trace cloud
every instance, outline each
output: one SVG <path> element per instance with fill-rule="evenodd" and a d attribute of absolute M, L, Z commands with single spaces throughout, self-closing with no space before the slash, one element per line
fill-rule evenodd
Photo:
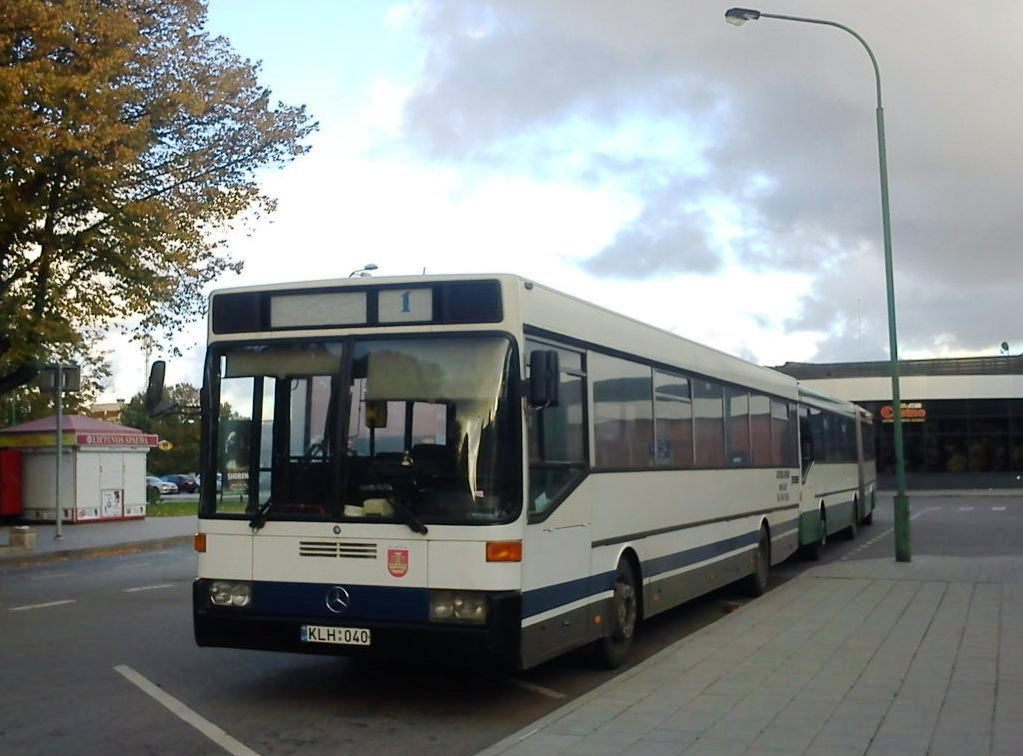
<path fill-rule="evenodd" d="M 692 274 L 722 275 L 736 264 L 749 270 L 810 273 L 814 280 L 799 301 L 799 315 L 784 321 L 786 328 L 823 331 L 817 358 L 843 360 L 885 356 L 887 348 L 874 83 L 870 61 L 855 39 L 839 30 L 763 19 L 737 30 L 723 23 L 723 7 L 696 0 L 620 2 L 522 0 L 484 3 L 453 0 L 432 4 L 420 17 L 420 32 L 429 44 L 422 77 L 410 94 L 403 116 L 404 137 L 426 160 L 488 172 L 530 173 L 628 192 L 640 208 L 581 268 L 609 279 Z M 883 77 L 900 338 L 905 355 L 943 349 L 983 350 L 1003 339 L 1023 344 L 1023 327 L 1015 313 L 1023 267 L 1020 245 L 1021 105 L 1012 95 L 1023 75 L 1023 51 L 1011 32 L 1023 18 L 1023 7 L 1001 6 L 994 24 L 992 2 L 941 5 L 915 0 L 834 5 L 792 0 L 780 12 L 830 17 L 859 31 L 876 53 Z"/>
<path fill-rule="evenodd" d="M 722 262 L 720 255 L 710 244 L 712 220 L 705 208 L 686 204 L 685 197 L 700 196 L 688 186 L 691 182 L 672 183 L 662 191 L 647 196 L 641 214 L 621 228 L 611 244 L 582 264 L 586 270 L 599 275 L 641 278 L 681 272 L 712 273 L 720 269 Z"/>

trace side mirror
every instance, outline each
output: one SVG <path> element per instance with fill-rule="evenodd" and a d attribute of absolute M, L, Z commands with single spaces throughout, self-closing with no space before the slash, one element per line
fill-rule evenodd
<path fill-rule="evenodd" d="M 157 360 L 152 364 L 145 395 L 144 406 L 147 413 L 152 415 L 163 401 L 166 364 L 163 360 Z"/>
<path fill-rule="evenodd" d="M 531 406 L 539 408 L 554 407 L 558 405 L 559 401 L 560 375 L 559 358 L 557 350 L 535 350 L 530 353 L 529 367 L 530 371 L 528 389 L 528 401 Z"/>
<path fill-rule="evenodd" d="M 152 365 L 144 400 L 144 408 L 148 416 L 153 417 L 165 414 L 176 408 L 176 403 L 163 400 L 166 364 L 164 360 L 157 360 Z"/>

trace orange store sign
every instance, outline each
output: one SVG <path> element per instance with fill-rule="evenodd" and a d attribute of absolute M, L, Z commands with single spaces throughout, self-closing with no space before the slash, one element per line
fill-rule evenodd
<path fill-rule="evenodd" d="M 927 416 L 926 410 L 921 402 L 900 403 L 902 423 L 921 423 L 925 421 Z M 892 405 L 883 405 L 880 410 L 880 416 L 883 422 L 894 422 L 894 410 Z"/>

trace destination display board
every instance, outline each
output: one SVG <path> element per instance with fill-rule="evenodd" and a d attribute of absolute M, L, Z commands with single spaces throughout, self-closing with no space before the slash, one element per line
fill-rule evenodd
<path fill-rule="evenodd" d="M 376 285 L 360 284 L 340 286 L 213 294 L 211 310 L 211 327 L 214 334 L 254 333 L 270 331 L 440 324 L 496 323 L 504 319 L 500 285 L 497 280 L 482 279 L 469 281 L 439 281 L 398 285 L 391 283 Z"/>

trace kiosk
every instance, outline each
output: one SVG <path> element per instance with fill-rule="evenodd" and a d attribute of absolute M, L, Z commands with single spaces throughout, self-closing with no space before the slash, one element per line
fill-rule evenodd
<path fill-rule="evenodd" d="M 158 443 L 158 437 L 139 430 L 78 415 L 62 417 L 63 457 L 61 466 L 60 505 L 62 521 L 71 523 L 144 518 L 146 512 L 146 453 Z M 52 416 L 0 430 L 0 449 L 18 449 L 21 453 L 21 501 L 22 519 L 29 521 L 54 521 L 56 505 L 56 417 Z"/>

